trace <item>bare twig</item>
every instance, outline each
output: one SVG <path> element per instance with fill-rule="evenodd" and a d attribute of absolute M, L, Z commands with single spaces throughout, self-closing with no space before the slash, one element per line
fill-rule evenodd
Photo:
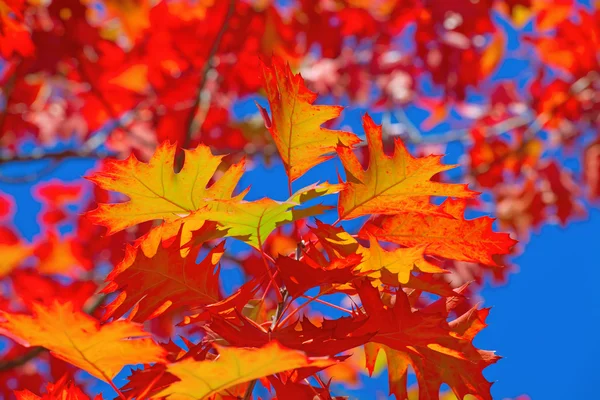
<path fill-rule="evenodd" d="M 235 0 L 229 0 L 228 9 L 220 29 L 217 34 L 214 40 L 206 61 L 201 72 L 201 78 L 195 99 L 187 126 L 186 135 L 182 144 L 182 148 L 187 148 L 190 144 L 193 133 L 197 131 L 201 126 L 206 115 L 210 100 L 210 94 L 205 92 L 208 75 L 212 68 L 214 59 L 220 45 L 223 37 L 228 28 L 229 22 L 235 10 Z"/>
<path fill-rule="evenodd" d="M 277 325 L 286 308 L 286 305 L 289 294 L 285 288 L 280 288 L 281 299 L 279 302 L 269 330 L 274 331 L 277 327 Z M 253 380 L 248 387 L 244 396 L 243 400 L 250 400 L 252 397 L 252 393 L 254 390 L 257 380 Z M 304 244 L 300 241 L 297 246 L 295 257 L 298 261 L 302 254 L 302 249 L 304 248 Z"/>

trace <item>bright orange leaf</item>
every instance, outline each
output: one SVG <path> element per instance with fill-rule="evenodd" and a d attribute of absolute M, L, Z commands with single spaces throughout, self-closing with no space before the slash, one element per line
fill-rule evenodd
<path fill-rule="evenodd" d="M 121 292 L 106 308 L 104 319 L 121 317 L 131 309 L 134 308 L 128 319 L 138 322 L 142 322 L 155 317 L 169 310 L 179 310 L 183 307 L 196 307 L 216 303 L 221 299 L 220 295 L 217 266 L 224 251 L 224 241 L 212 249 L 200 264 L 196 264 L 197 248 L 184 257 L 180 252 L 180 241 L 178 237 L 168 242 L 163 242 L 152 256 L 148 255 L 141 248 L 128 246 L 124 260 L 116 266 L 106 279 L 110 283 L 103 289 L 103 293 Z"/>
<path fill-rule="evenodd" d="M 265 88 L 271 109 L 272 117 L 268 117 L 266 110 L 259 106 L 267 127 L 272 135 L 287 172 L 289 179 L 293 181 L 301 176 L 311 168 L 331 158 L 328 154 L 334 153 L 337 145 L 342 144 L 350 147 L 360 142 L 359 138 L 352 133 L 321 128 L 321 125 L 339 116 L 343 108 L 340 106 L 312 105 L 318 96 L 306 88 L 304 81 L 300 75 L 293 75 L 289 65 L 285 65 L 281 59 L 273 56 L 272 65 L 263 65 Z"/>
<path fill-rule="evenodd" d="M 143 363 L 162 362 L 164 358 L 164 350 L 150 339 L 139 325 L 126 321 L 117 321 L 100 326 L 98 321 L 80 311 L 75 311 L 70 303 L 61 304 L 55 301 L 51 306 L 33 305 L 33 315 L 1 313 L 0 332 L 30 346 L 42 346 L 51 351 L 53 355 L 82 369 L 102 380 L 109 382 L 125 365 Z"/>
<path fill-rule="evenodd" d="M 497 265 L 493 258 L 494 255 L 508 254 L 516 241 L 510 238 L 509 234 L 493 232 L 492 227 L 494 219 L 487 217 L 482 217 L 470 220 L 464 220 L 464 212 L 466 208 L 466 200 L 447 199 L 439 208 L 449 216 L 445 217 L 426 215 L 414 212 L 400 213 L 393 216 L 381 217 L 375 221 L 367 223 L 361 231 L 360 235 L 364 237 L 371 235 L 381 240 L 396 243 L 405 246 L 414 246 L 427 245 L 425 253 L 456 260 L 478 262 L 489 265 Z"/>
<path fill-rule="evenodd" d="M 461 399 L 470 394 L 481 400 L 491 400 L 490 389 L 491 385 L 482 374 L 482 370 L 500 359 L 493 352 L 476 349 L 471 342 L 476 334 L 487 326 L 485 322 L 489 309 L 479 310 L 475 307 L 460 317 L 448 323 L 448 314 L 457 304 L 454 297 L 443 298 L 421 310 L 412 310 L 406 295 L 402 290 L 398 291 L 393 305 L 382 301 L 379 291 L 367 282 L 363 282 L 358 291 L 365 310 L 370 317 L 369 322 L 361 330 L 378 330 L 377 334 L 365 345 L 366 363 L 368 370 L 372 374 L 379 350 L 384 350 L 387 356 L 390 390 L 398 399 L 407 399 L 407 376 L 409 364 L 417 374 L 420 400 L 437 399 L 441 384 L 447 383 L 455 394 Z"/>
<path fill-rule="evenodd" d="M 369 236 L 370 245 L 368 248 L 361 245 L 349 234 L 341 228 L 330 226 L 317 221 L 317 226 L 313 231 L 318 238 L 330 257 L 348 257 L 354 254 L 361 256 L 361 261 L 354 270 L 355 275 L 366 275 L 374 279 L 381 278 L 383 269 L 390 274 L 397 275 L 398 283 L 407 283 L 414 269 L 430 273 L 442 273 L 447 272 L 424 259 L 426 245 L 421 244 L 414 247 L 400 248 L 389 251 L 384 250 L 373 236 Z"/>
<path fill-rule="evenodd" d="M 420 206 L 427 207 L 429 202 L 422 200 L 428 196 L 474 197 L 476 192 L 471 191 L 464 184 L 450 184 L 434 182 L 430 180 L 437 173 L 451 169 L 456 166 L 440 164 L 441 156 L 431 156 L 419 158 L 412 157 L 400 140 L 395 140 L 395 152 L 391 158 L 383 152 L 382 133 L 381 126 L 376 125 L 367 113 L 362 120 L 369 146 L 369 165 L 365 172 L 351 148 L 344 146 L 338 147 L 338 153 L 346 170 L 347 182 L 344 189 L 340 194 L 338 209 L 340 219 L 352 219 L 363 215 L 374 214 L 390 214 L 403 211 L 410 207 Z"/>

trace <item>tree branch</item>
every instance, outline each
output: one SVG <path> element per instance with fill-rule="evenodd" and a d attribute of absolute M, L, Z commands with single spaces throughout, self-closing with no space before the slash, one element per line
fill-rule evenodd
<path fill-rule="evenodd" d="M 229 22 L 235 10 L 235 0 L 229 0 L 228 8 L 221 27 L 216 36 L 209 52 L 207 60 L 202 69 L 201 74 L 201 79 L 187 125 L 186 135 L 182 144 L 182 148 L 187 148 L 190 144 L 193 133 L 197 131 L 201 126 L 207 113 L 208 103 L 210 103 L 210 96 L 206 102 L 207 94 L 204 93 L 209 72 L 212 68 L 213 60 L 218 50 L 224 34 L 228 28 Z"/>

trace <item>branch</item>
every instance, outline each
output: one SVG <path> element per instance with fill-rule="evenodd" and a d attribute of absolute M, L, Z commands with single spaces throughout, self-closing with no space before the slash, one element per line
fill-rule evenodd
<path fill-rule="evenodd" d="M 37 149 L 33 152 L 26 155 L 0 154 L 0 165 L 16 162 L 21 162 L 50 161 L 49 164 L 39 170 L 29 174 L 14 177 L 4 176 L 0 173 L 0 182 L 11 184 L 20 184 L 32 182 L 39 180 L 43 176 L 49 174 L 59 167 L 61 161 L 72 158 L 87 159 L 102 159 L 108 157 L 110 153 L 98 151 L 96 152 L 89 151 L 84 147 L 80 150 L 68 150 L 57 152 L 44 153 L 41 149 Z"/>
<path fill-rule="evenodd" d="M 193 106 L 190 114 L 190 118 L 187 125 L 186 135 L 182 144 L 182 148 L 187 148 L 190 144 L 193 133 L 200 128 L 206 116 L 208 105 L 210 101 L 210 94 L 204 93 L 209 72 L 212 68 L 213 60 L 218 50 L 224 34 L 228 28 L 229 22 L 235 10 L 235 0 L 229 0 L 227 13 L 220 28 L 209 52 L 207 60 L 201 72 L 201 78 Z"/>

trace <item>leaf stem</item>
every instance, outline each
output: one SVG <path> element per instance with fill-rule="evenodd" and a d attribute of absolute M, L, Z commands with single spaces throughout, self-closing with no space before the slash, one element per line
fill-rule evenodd
<path fill-rule="evenodd" d="M 304 295 L 300 297 L 307 299 L 312 300 L 316 302 L 333 308 L 352 315 L 353 313 L 352 311 L 329 302 L 316 298 Z"/>
<path fill-rule="evenodd" d="M 333 286 L 328 289 L 320 293 L 316 296 L 310 299 L 306 302 L 302 304 L 295 309 L 283 319 L 279 325 L 283 325 L 284 324 L 294 315 L 300 310 L 312 302 L 317 300 L 320 297 L 327 294 L 332 291 L 334 288 Z"/>

